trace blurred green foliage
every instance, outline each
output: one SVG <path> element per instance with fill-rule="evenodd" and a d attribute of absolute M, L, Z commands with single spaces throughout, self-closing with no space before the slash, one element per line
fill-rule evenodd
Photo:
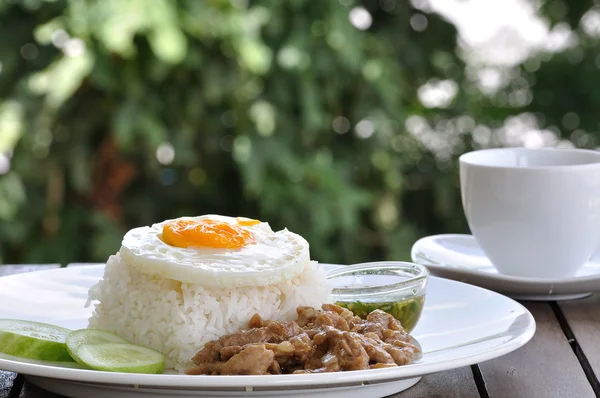
<path fill-rule="evenodd" d="M 411 27 L 411 16 L 423 14 L 407 1 L 213 0 L 0 0 L 0 152 L 12 155 L 10 171 L 0 177 L 0 255 L 3 262 L 43 262 L 102 261 L 118 250 L 122 234 L 129 228 L 179 216 L 213 213 L 260 218 L 278 229 L 285 227 L 306 237 L 317 261 L 346 263 L 385 259 L 408 259 L 411 244 L 425 233 L 466 232 L 456 177 L 456 156 L 474 147 L 501 145 L 492 139 L 482 140 L 511 116 L 526 113 L 560 137 L 573 137 L 561 124 L 561 115 L 581 109 L 576 123 L 578 146 L 594 147 L 598 123 L 593 111 L 600 105 L 600 94 L 589 89 L 598 78 L 595 40 L 580 41 L 578 61 L 573 63 L 571 50 L 549 56 L 542 54 L 513 69 L 512 81 L 491 98 L 478 91 L 456 49 L 456 28 L 436 14 L 426 14 L 426 29 L 419 33 Z M 459 91 L 449 107 L 427 108 L 418 100 L 418 88 L 432 79 L 453 80 Z M 576 1 L 555 19 L 551 0 L 542 9 L 553 25 L 566 21 L 576 30 L 582 14 L 592 6 Z M 360 3 L 372 14 L 372 25 L 366 31 L 355 28 L 348 19 L 349 11 Z M 515 107 L 505 100 L 526 81 L 533 98 Z M 407 131 L 409 124 L 415 130 L 431 130 L 431 140 Z"/>

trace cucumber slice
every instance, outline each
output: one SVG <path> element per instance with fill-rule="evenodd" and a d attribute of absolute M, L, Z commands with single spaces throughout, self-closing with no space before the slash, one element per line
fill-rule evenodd
<path fill-rule="evenodd" d="M 67 351 L 66 342 L 66 337 L 72 330 L 56 326 L 42 323 L 20 320 L 4 319 L 0 319 L 0 352 L 6 354 L 18 357 L 37 360 L 63 362 L 74 362 Z"/>
<path fill-rule="evenodd" d="M 131 373 L 142 373 L 155 374 L 164 372 L 164 355 L 154 350 L 144 347 L 128 343 L 101 343 L 99 344 L 81 344 L 76 354 L 83 364 L 88 365 L 91 369 L 107 371 Z"/>
<path fill-rule="evenodd" d="M 81 359 L 78 357 L 77 352 L 79 348 L 82 344 L 120 343 L 130 343 L 127 340 L 113 333 L 98 329 L 83 329 L 70 332 L 66 339 L 66 344 L 68 352 L 75 361 L 82 363 Z"/>

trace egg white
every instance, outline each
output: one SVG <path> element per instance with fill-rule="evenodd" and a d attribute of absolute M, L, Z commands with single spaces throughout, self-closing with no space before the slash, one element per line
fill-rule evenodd
<path fill-rule="evenodd" d="M 143 273 L 171 279 L 184 283 L 195 284 L 211 287 L 262 286 L 279 283 L 300 274 L 310 262 L 309 247 L 308 243 L 304 238 L 285 229 L 274 233 L 269 224 L 263 222 L 250 226 L 240 226 L 254 234 L 256 242 L 237 249 L 224 249 L 204 247 L 179 248 L 165 243 L 160 238 L 164 225 L 172 220 L 166 221 L 149 226 L 132 229 L 124 235 L 120 252 L 122 259 Z M 217 215 L 205 215 L 196 217 L 180 217 L 184 220 L 213 220 L 237 224 L 236 218 Z"/>

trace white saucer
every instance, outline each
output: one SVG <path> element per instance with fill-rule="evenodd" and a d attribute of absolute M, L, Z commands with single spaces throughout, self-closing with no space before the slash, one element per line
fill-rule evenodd
<path fill-rule="evenodd" d="M 499 292 L 516 299 L 542 301 L 567 300 L 580 298 L 588 296 L 593 292 L 600 291 L 600 253 L 598 253 L 572 277 L 552 279 L 514 276 L 500 274 L 485 255 L 475 239 L 472 235 L 454 234 L 445 234 L 426 237 L 419 240 L 413 245 L 411 253 L 412 261 L 425 266 L 435 275 L 446 278 L 465 282 Z"/>

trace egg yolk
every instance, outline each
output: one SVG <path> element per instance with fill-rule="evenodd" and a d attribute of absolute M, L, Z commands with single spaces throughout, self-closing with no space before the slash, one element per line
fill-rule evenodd
<path fill-rule="evenodd" d="M 261 223 L 261 221 L 253 219 L 242 217 L 237 217 L 236 220 L 239 225 L 244 226 L 251 226 L 256 225 Z"/>
<path fill-rule="evenodd" d="M 162 239 L 165 243 L 173 246 L 182 248 L 193 247 L 205 247 L 216 248 L 237 249 L 255 242 L 255 236 L 249 231 L 244 229 L 239 226 L 220 221 L 210 220 L 203 220 L 199 221 L 189 220 L 174 220 L 163 226 Z"/>

